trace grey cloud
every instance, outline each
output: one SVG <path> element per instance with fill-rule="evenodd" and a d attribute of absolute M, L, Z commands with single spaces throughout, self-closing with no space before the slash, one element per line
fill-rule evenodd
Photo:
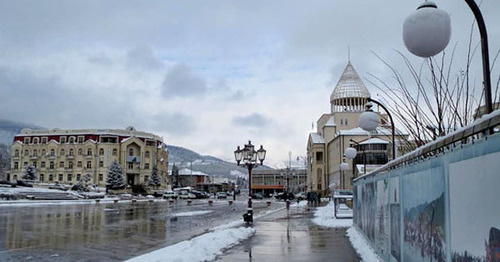
<path fill-rule="evenodd" d="M 131 68 L 136 68 L 148 70 L 149 69 L 159 69 L 162 65 L 161 61 L 155 56 L 151 47 L 147 46 L 138 46 L 128 51 L 127 56 L 127 66 Z"/>
<path fill-rule="evenodd" d="M 246 116 L 236 117 L 235 116 L 232 120 L 232 124 L 240 126 L 257 127 L 261 128 L 262 127 L 268 126 L 271 121 L 271 119 L 269 119 L 263 115 L 258 113 L 254 113 Z"/>
<path fill-rule="evenodd" d="M 155 115 L 154 118 L 156 124 L 155 128 L 162 132 L 165 132 L 174 135 L 181 136 L 185 136 L 190 134 L 194 132 L 196 128 L 196 124 L 194 118 L 190 116 L 180 113 L 162 113 L 164 114 Z"/>
<path fill-rule="evenodd" d="M 194 73 L 191 68 L 183 64 L 177 64 L 172 67 L 166 75 L 163 82 L 162 90 L 162 94 L 165 98 L 180 97 L 190 97 L 203 96 L 207 91 L 207 85 L 205 80 Z"/>

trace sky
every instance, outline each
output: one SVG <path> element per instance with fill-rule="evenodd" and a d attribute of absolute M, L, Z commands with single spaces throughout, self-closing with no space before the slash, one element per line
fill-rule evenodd
<path fill-rule="evenodd" d="M 412 56 L 405 48 L 402 39 L 403 20 L 422 2 L 393 0 L 305 1 L 233 1 L 217 0 L 150 1 L 112 0 L 107 1 L 1 0 L 0 7 L 0 118 L 24 122 L 50 128 L 123 128 L 130 126 L 162 136 L 165 143 L 185 147 L 200 153 L 232 161 L 236 146 L 245 144 L 248 140 L 267 149 L 266 165 L 275 166 L 287 160 L 291 151 L 293 158 L 305 155 L 308 135 L 312 130 L 312 124 L 324 113 L 329 113 L 329 97 L 347 63 L 349 47 L 351 61 L 363 80 L 374 75 L 391 83 L 390 71 L 375 54 L 398 68 L 405 67 L 398 50 L 415 63 L 422 63 L 423 59 Z M 442 0 L 435 3 L 450 14 L 452 23 L 451 46 L 457 44 L 456 61 L 463 61 L 473 17 L 464 0 Z M 491 60 L 500 47 L 500 0 L 484 0 L 481 7 L 488 30 Z M 481 62 L 478 54 L 473 61 L 472 73 L 476 82 L 481 82 Z M 373 97 L 377 94 L 377 89 L 364 81 Z M 473 43 L 478 44 L 477 29 L 473 34 Z M 492 70 L 493 83 L 498 76 L 498 70 Z"/>

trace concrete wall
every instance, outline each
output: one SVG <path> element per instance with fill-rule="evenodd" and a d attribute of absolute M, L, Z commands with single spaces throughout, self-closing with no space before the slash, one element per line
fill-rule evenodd
<path fill-rule="evenodd" d="M 354 190 L 354 224 L 364 235 L 384 261 L 487 261 L 487 256 L 500 256 L 500 203 L 500 132 L 477 140 L 467 139 L 468 143 L 457 142 L 447 147 L 436 149 L 432 155 L 396 166 L 382 168 L 355 181 Z"/>

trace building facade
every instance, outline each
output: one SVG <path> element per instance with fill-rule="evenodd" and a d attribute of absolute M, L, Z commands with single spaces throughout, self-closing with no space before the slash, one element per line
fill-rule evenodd
<path fill-rule="evenodd" d="M 106 186 L 108 168 L 115 160 L 121 164 L 125 181 L 129 185 L 133 186 L 147 183 L 148 178 L 151 174 L 153 166 L 156 165 L 162 181 L 162 187 L 166 186 L 168 182 L 167 168 L 168 162 L 168 152 L 162 138 L 153 134 L 135 130 L 132 126 L 125 129 L 108 129 L 102 130 L 98 129 L 64 130 L 60 129 L 42 130 L 23 129 L 20 134 L 14 137 L 11 152 L 11 166 L 10 179 L 21 179 L 27 166 L 32 164 L 36 168 L 38 181 L 52 183 L 57 182 L 71 185 L 83 180 L 92 185 Z"/>
<path fill-rule="evenodd" d="M 252 170 L 252 182 L 251 188 L 253 193 L 260 193 L 264 196 L 268 196 L 275 193 L 287 191 L 289 192 L 296 193 L 305 191 L 307 178 L 305 169 L 261 169 L 257 168 Z M 288 176 L 288 182 L 286 181 Z M 288 184 L 288 190 L 286 189 Z"/>
<path fill-rule="evenodd" d="M 359 152 L 353 163 L 344 157 L 345 149 L 351 146 L 361 149 L 365 148 L 364 160 L 368 154 L 378 154 L 382 152 L 386 156 L 377 158 L 375 167 L 387 162 L 394 152 L 390 152 L 391 134 L 391 126 L 387 120 L 387 116 L 379 113 L 381 123 L 376 131 L 369 133 L 358 127 L 359 116 L 365 111 L 365 106 L 370 96 L 369 92 L 352 65 L 349 61 L 330 97 L 330 113 L 324 114 L 317 120 L 316 131 L 309 134 L 307 146 L 307 190 L 324 193 L 332 189 L 352 189 L 352 178 L 359 174 Z M 372 152 L 367 152 L 367 146 L 360 146 L 359 143 L 368 143 L 375 142 L 379 145 L 382 140 L 382 145 L 376 148 L 382 151 Z M 396 142 L 403 139 L 407 139 L 408 135 L 397 131 Z M 351 171 L 341 171 L 340 166 L 343 162 L 348 162 Z M 402 151 L 397 150 L 396 155 L 402 155 Z M 380 140 L 368 140 L 371 138 L 379 138 Z M 375 166 L 370 163 L 370 167 Z"/>

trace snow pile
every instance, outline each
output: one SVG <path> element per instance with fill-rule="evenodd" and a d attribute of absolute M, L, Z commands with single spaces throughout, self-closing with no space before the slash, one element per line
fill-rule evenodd
<path fill-rule="evenodd" d="M 314 215 L 315 216 L 312 220 L 315 224 L 326 227 L 332 227 L 336 228 L 341 227 L 352 227 L 352 219 L 336 219 L 334 216 L 334 206 L 333 202 L 330 202 L 329 204 L 323 207 L 318 207 Z"/>
<path fill-rule="evenodd" d="M 173 261 L 177 262 L 190 261 L 209 261 L 213 260 L 225 250 L 234 246 L 255 234 L 255 228 L 250 228 L 240 227 L 238 228 L 222 229 L 196 237 L 190 240 L 184 241 L 178 243 L 128 260 L 130 262 L 136 261 L 138 262 L 147 261 L 151 262 L 156 261 Z"/>
<path fill-rule="evenodd" d="M 375 252 L 370 246 L 365 239 L 359 232 L 356 228 L 352 227 L 346 231 L 352 245 L 363 261 L 368 262 L 374 261 L 379 262 L 377 261 L 382 261 L 376 254 Z"/>
<path fill-rule="evenodd" d="M 193 216 L 201 215 L 211 213 L 214 211 L 202 210 L 200 211 L 182 212 L 172 214 L 172 217 L 176 217 Z"/>

